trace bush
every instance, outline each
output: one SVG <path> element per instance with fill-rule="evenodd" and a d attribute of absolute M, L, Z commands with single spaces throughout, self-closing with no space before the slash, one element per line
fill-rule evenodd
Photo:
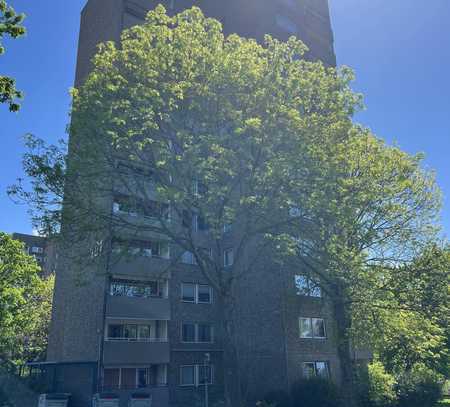
<path fill-rule="evenodd" d="M 382 363 L 377 361 L 375 361 L 360 370 L 358 377 L 359 397 L 360 405 L 366 407 L 384 407 L 395 406 L 397 398 L 395 390 L 396 380 L 391 374 L 387 373 Z"/>
<path fill-rule="evenodd" d="M 309 379 L 301 380 L 294 385 L 292 389 L 292 407 L 342 407 L 342 403 L 341 396 L 336 386 L 331 381 L 318 378 L 311 378 Z"/>
<path fill-rule="evenodd" d="M 399 407 L 434 407 L 441 398 L 443 393 L 443 381 L 442 376 L 423 366 L 417 366 L 410 371 L 404 374 L 399 377 L 397 386 L 398 402 Z"/>
<path fill-rule="evenodd" d="M 267 404 L 272 405 L 276 407 L 291 407 L 290 398 L 289 394 L 282 390 L 278 390 L 280 391 L 273 391 L 269 392 L 264 396 L 264 400 Z"/>

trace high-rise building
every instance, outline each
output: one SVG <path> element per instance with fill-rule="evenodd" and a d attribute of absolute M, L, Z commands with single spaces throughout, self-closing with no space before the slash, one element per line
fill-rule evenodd
<path fill-rule="evenodd" d="M 224 397 L 224 335 L 218 323 L 222 317 L 217 295 L 204 277 L 198 273 L 194 259 L 188 251 L 180 255 L 180 261 L 175 262 L 172 248 L 165 242 L 152 237 L 140 237 L 131 244 L 138 255 L 105 266 L 105 271 L 80 285 L 69 264 L 62 262 L 57 270 L 53 312 L 47 362 L 38 366 L 46 371 L 51 391 L 72 393 L 74 407 L 87 406 L 94 394 L 104 392 L 118 394 L 122 406 L 126 406 L 132 394 L 149 392 L 154 406 L 192 406 L 203 403 L 206 382 L 211 404 Z M 250 399 L 261 397 L 263 392 L 289 388 L 294 381 L 306 375 L 322 375 L 339 382 L 339 364 L 335 342 L 333 338 L 334 324 L 331 311 L 319 288 L 296 270 L 278 271 L 268 255 L 261 254 L 260 266 L 240 280 L 237 291 L 239 320 L 236 326 L 239 331 L 238 350 L 241 368 L 246 371 L 246 395 Z M 171 14 L 196 4 L 209 16 L 222 21 L 225 32 L 262 40 L 267 33 L 284 40 L 294 34 L 306 43 L 310 49 L 307 58 L 322 60 L 326 65 L 334 65 L 333 39 L 327 0 L 164 0 L 89 0 L 82 12 L 76 80 L 78 86 L 89 73 L 91 59 L 98 43 L 108 40 L 118 41 L 123 29 L 143 22 L 147 11 L 162 2 Z M 233 263 L 233 243 L 222 255 L 225 266 Z M 112 199 L 112 211 L 126 211 L 119 195 Z"/>

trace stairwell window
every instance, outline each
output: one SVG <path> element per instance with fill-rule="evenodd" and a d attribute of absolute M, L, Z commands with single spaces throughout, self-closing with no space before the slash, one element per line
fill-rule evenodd
<path fill-rule="evenodd" d="M 231 267 L 234 263 L 234 252 L 232 248 L 231 248 L 224 250 L 224 267 Z"/>
<path fill-rule="evenodd" d="M 325 339 L 326 337 L 325 324 L 324 319 L 320 318 L 309 318 L 299 317 L 299 326 L 300 338 L 305 339 L 305 338 L 314 339 Z"/>

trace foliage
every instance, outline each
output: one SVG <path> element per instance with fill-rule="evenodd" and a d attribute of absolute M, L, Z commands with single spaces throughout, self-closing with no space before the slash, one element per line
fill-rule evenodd
<path fill-rule="evenodd" d="M 41 357 L 45 351 L 47 336 L 47 328 L 50 320 L 50 316 L 53 282 L 53 278 L 41 279 L 39 275 L 40 269 L 33 257 L 24 253 L 23 244 L 0 232 L 0 360 L 6 361 L 18 364 Z"/>
<path fill-rule="evenodd" d="M 16 38 L 25 34 L 25 29 L 21 24 L 24 18 L 24 14 L 16 14 L 13 8 L 6 3 L 6 0 L 0 0 L 0 56 L 5 52 L 5 50 L 1 43 L 2 38 L 6 35 L 8 35 L 12 38 Z M 8 103 L 10 112 L 19 110 L 20 106 L 15 99 L 22 97 L 22 93 L 16 89 L 14 79 L 0 75 L 0 103 Z"/>
<path fill-rule="evenodd" d="M 124 31 L 120 46 L 110 42 L 101 45 L 93 63 L 93 70 L 80 88 L 73 91 L 70 153 L 66 164 L 65 152 L 31 138 L 31 153 L 25 157 L 25 170 L 35 181 L 31 192 L 18 185 L 10 190 L 13 196 L 33 205 L 36 220 L 44 231 L 58 230 L 62 218 L 63 243 L 67 242 L 66 254 L 78 255 L 77 272 L 82 273 L 86 261 L 100 266 L 110 251 L 92 256 L 95 242 L 108 249 L 113 244 L 110 230 L 127 232 L 130 237 L 155 232 L 177 249 L 173 253 L 192 252 L 201 273 L 218 293 L 218 300 L 223 302 L 225 337 L 233 341 L 234 288 L 241 277 L 264 264 L 263 252 L 280 262 L 278 269 L 299 269 L 319 284 L 334 309 L 342 375 L 349 395 L 353 390 L 351 343 L 380 346 L 390 340 L 392 350 L 398 349 L 394 323 L 386 317 L 401 310 L 408 340 L 415 338 L 414 315 L 432 323 L 414 345 L 414 352 L 398 352 L 398 359 L 413 355 L 421 360 L 431 353 L 444 361 L 442 342 L 448 293 L 449 250 L 437 240 L 440 193 L 432 173 L 422 167 L 422 155 L 411 156 L 394 146 L 388 146 L 367 129 L 353 123 L 352 116 L 361 106 L 361 98 L 350 90 L 353 74 L 348 68 L 334 69 L 302 58 L 307 47 L 292 37 L 286 44 L 267 36 L 263 45 L 234 35 L 225 38 L 217 21 L 205 18 L 197 7 L 170 18 L 161 6 L 150 12 L 144 25 Z M 230 242 L 223 225 L 232 225 L 235 259 L 231 268 L 224 268 L 222 255 Z M 205 251 L 192 224 L 193 219 L 202 218 L 213 254 Z M 125 214 L 112 210 L 112 190 L 127 195 Z M 147 205 L 156 195 L 161 202 L 170 202 L 170 215 L 155 204 L 150 217 Z M 236 373 L 225 376 L 239 379 L 238 357 L 226 357 Z M 381 319 L 385 330 L 377 330 Z M 155 186 L 149 191 L 149 177 Z M 118 167 L 125 162 L 127 171 Z"/>
<path fill-rule="evenodd" d="M 405 373 L 399 377 L 397 386 L 398 402 L 399 407 L 434 407 L 436 404 L 442 397 L 443 377 L 422 365 L 416 365 L 413 369 Z"/>
<path fill-rule="evenodd" d="M 280 391 L 272 391 L 267 393 L 264 397 L 264 401 L 265 401 L 269 404 L 273 404 L 277 407 L 291 407 L 290 395 L 284 391 L 282 390 L 278 390 Z"/>
<path fill-rule="evenodd" d="M 304 379 L 299 381 L 293 385 L 291 393 L 292 407 L 307 407 L 311 406 L 324 407 L 342 407 L 343 405 L 341 395 L 336 386 L 332 381 L 316 377 L 317 378 Z"/>
<path fill-rule="evenodd" d="M 394 406 L 397 400 L 395 389 L 396 382 L 395 377 L 387 372 L 386 371 L 382 363 L 378 361 L 374 361 L 368 365 L 360 368 L 358 371 L 358 381 L 359 405 L 362 407 L 385 407 Z"/>

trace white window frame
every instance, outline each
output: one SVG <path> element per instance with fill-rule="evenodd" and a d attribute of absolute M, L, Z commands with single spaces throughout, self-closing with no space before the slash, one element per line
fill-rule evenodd
<path fill-rule="evenodd" d="M 324 318 L 308 317 L 299 317 L 299 338 L 302 339 L 327 339 L 327 332 L 326 328 L 325 319 Z M 318 320 L 322 321 L 324 330 L 324 335 L 326 336 L 315 336 L 314 333 L 314 320 Z M 301 328 L 302 320 L 307 321 L 309 321 L 309 325 L 311 329 L 311 336 L 302 336 Z"/>
<path fill-rule="evenodd" d="M 213 301 L 212 296 L 213 296 L 213 292 L 212 287 L 207 284 L 196 283 L 182 282 L 181 285 L 181 301 L 186 303 L 201 304 L 212 304 Z M 183 294 L 183 287 L 189 285 L 193 285 L 194 287 L 194 299 L 193 301 L 185 300 Z M 199 290 L 200 286 L 208 287 L 209 291 L 209 300 L 208 302 L 202 301 L 200 301 L 199 294 Z"/>
<path fill-rule="evenodd" d="M 189 365 L 180 365 L 180 367 L 179 386 L 186 387 L 197 387 L 204 386 L 205 384 L 206 383 L 200 383 L 200 368 L 203 367 L 208 366 L 210 369 L 210 381 L 206 384 L 210 385 L 214 384 L 214 366 L 210 364 L 207 365 L 203 364 L 193 364 Z M 194 369 L 194 373 L 193 377 L 194 379 L 194 383 L 192 384 L 188 384 L 182 383 L 182 377 L 183 379 L 182 370 L 184 368 L 188 368 L 188 367 Z"/>

